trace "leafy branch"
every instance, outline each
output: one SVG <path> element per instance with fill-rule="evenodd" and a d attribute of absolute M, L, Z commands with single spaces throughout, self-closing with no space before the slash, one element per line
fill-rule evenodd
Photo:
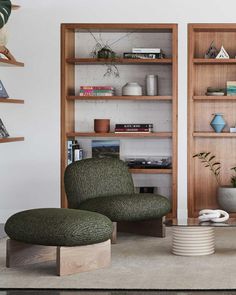
<path fill-rule="evenodd" d="M 215 178 L 219 186 L 220 184 L 220 179 L 221 163 L 217 161 L 215 161 L 215 156 L 210 153 L 212 152 L 203 152 L 196 154 L 192 157 L 194 158 L 198 158 L 204 166 L 205 167 L 209 168 L 211 172 L 212 172 L 215 177 Z M 232 168 L 236 173 L 236 167 Z M 236 185 L 236 175 L 235 177 L 235 187 Z M 231 179 L 231 184 L 232 182 L 232 177 Z"/>

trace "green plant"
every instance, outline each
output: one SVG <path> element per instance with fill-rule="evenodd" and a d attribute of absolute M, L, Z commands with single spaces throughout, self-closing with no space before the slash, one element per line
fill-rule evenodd
<path fill-rule="evenodd" d="M 210 170 L 213 174 L 218 184 L 221 185 L 220 177 L 221 175 L 221 164 L 219 161 L 215 161 L 215 155 L 214 155 L 210 152 L 203 152 L 196 154 L 192 157 L 195 158 L 195 157 L 197 158 L 203 163 L 204 167 L 206 167 L 210 169 Z M 229 170 L 233 170 L 235 174 L 231 176 L 231 183 L 233 187 L 236 187 L 236 166 L 234 167 L 233 167 Z"/>

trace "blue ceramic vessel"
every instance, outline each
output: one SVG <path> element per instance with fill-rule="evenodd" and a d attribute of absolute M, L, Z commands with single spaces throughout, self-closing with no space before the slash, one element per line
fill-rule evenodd
<path fill-rule="evenodd" d="M 223 114 L 219 113 L 215 113 L 214 115 L 213 113 L 214 117 L 210 124 L 212 128 L 213 128 L 216 133 L 218 133 L 222 132 L 224 128 L 226 125 L 226 123 L 223 117 Z"/>

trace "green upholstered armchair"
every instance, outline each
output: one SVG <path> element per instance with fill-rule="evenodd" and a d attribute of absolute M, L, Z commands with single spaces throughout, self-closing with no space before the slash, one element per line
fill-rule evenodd
<path fill-rule="evenodd" d="M 162 218 L 169 212 L 171 208 L 169 200 L 162 196 L 154 194 L 138 194 L 134 193 L 134 186 L 131 174 L 129 173 L 127 165 L 122 161 L 117 159 L 107 158 L 99 159 L 95 158 L 91 158 L 75 162 L 71 164 L 66 168 L 64 177 L 66 194 L 67 194 L 69 208 L 86 210 L 100 213 L 108 217 L 114 222 L 113 243 L 116 238 L 116 225 L 118 226 L 118 230 L 150 235 L 155 236 L 164 236 Z"/>

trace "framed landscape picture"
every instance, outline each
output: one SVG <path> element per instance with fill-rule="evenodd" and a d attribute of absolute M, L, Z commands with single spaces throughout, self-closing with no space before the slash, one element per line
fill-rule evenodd
<path fill-rule="evenodd" d="M 118 158 L 119 160 L 120 152 L 120 141 L 118 140 L 92 140 L 92 157 L 95 158 Z"/>

